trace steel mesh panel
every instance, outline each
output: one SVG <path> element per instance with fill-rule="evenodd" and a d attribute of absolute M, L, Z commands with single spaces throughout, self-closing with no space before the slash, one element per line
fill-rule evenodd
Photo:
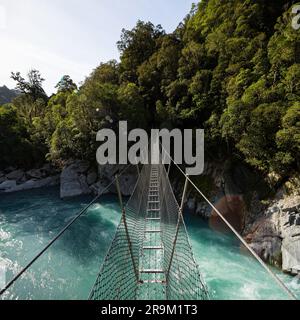
<path fill-rule="evenodd" d="M 192 248 L 188 236 L 184 220 L 180 213 L 180 209 L 175 197 L 164 166 L 160 166 L 160 180 L 162 197 L 161 206 L 161 211 L 163 235 L 163 241 L 165 250 L 164 257 L 164 263 L 167 274 L 167 279 L 166 296 L 167 300 L 205 300 L 209 298 L 208 291 L 202 278 L 194 258 Z M 177 232 L 177 236 L 176 241 L 174 246 L 175 236 Z"/>
<path fill-rule="evenodd" d="M 124 222 L 122 218 L 120 224 L 117 230 L 114 239 L 103 264 L 93 289 L 90 296 L 90 300 L 132 300 L 136 299 L 137 285 L 137 281 L 130 253 L 129 248 L 129 243 L 126 234 Z M 144 219 L 146 209 L 147 185 L 149 178 L 149 167 L 144 166 L 132 195 L 125 208 L 126 214 L 126 220 L 130 239 L 132 247 L 132 251 L 137 270 L 139 267 L 139 255 L 142 232 L 142 226 Z"/>
<path fill-rule="evenodd" d="M 135 189 L 125 208 L 129 240 L 126 234 L 125 222 L 122 218 L 114 239 L 103 264 L 90 297 L 93 300 L 123 300 L 146 299 L 189 300 L 201 300 L 209 298 L 208 292 L 195 261 L 185 225 L 164 166 L 158 164 L 159 203 L 152 207 L 160 210 L 155 213 L 148 212 L 151 201 L 150 175 L 154 166 L 144 165 Z M 140 270 L 146 269 L 150 266 L 154 268 L 159 265 L 163 267 L 163 272 L 159 274 L 140 274 Z M 162 255 L 152 251 L 144 251 L 144 246 L 157 246 L 161 244 L 163 248 Z M 147 228 L 161 230 L 159 234 L 147 234 Z M 146 222 L 150 215 L 159 217 L 160 221 Z M 130 252 L 129 239 L 131 243 L 133 262 Z M 137 279 L 135 272 L 134 265 L 139 274 Z"/>

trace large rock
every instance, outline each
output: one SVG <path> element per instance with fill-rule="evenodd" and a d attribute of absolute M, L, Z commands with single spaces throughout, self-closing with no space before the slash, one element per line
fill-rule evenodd
<path fill-rule="evenodd" d="M 13 192 L 14 190 L 17 186 L 17 182 L 14 180 L 7 180 L 3 182 L 0 185 L 0 192 Z"/>
<path fill-rule="evenodd" d="M 300 274 L 300 226 L 298 222 L 300 218 L 300 197 L 294 196 L 289 197 L 284 197 L 281 199 L 276 199 L 273 204 L 269 206 L 265 212 L 265 216 L 257 220 L 251 227 L 246 239 L 257 253 L 266 261 L 281 266 L 284 271 L 293 274 Z"/>
<path fill-rule="evenodd" d="M 119 177 L 120 190 L 123 196 L 131 196 L 132 192 L 133 193 L 137 180 L 137 174 L 127 173 L 129 174 L 124 174 Z"/>
<path fill-rule="evenodd" d="M 130 196 L 132 193 L 136 184 L 138 176 L 137 175 L 137 169 L 135 166 L 131 166 L 126 169 L 126 165 L 105 165 L 103 166 L 99 166 L 98 170 L 101 183 L 102 186 L 108 186 L 115 179 L 115 175 L 119 173 L 119 181 L 121 192 L 123 196 Z M 117 183 L 113 183 L 109 189 L 110 193 L 117 193 L 116 184 Z"/>
<path fill-rule="evenodd" d="M 90 188 L 91 192 L 95 195 L 101 195 L 108 194 L 110 192 L 107 188 L 107 182 L 99 181 L 98 182 L 90 186 Z"/>
<path fill-rule="evenodd" d="M 68 198 L 87 194 L 92 193 L 88 185 L 85 173 L 89 170 L 89 165 L 85 162 L 81 161 L 77 161 L 69 165 L 64 168 L 61 174 L 60 181 L 60 194 L 61 198 Z"/>
<path fill-rule="evenodd" d="M 24 175 L 24 171 L 22 170 L 16 170 L 14 171 L 13 171 L 6 175 L 6 178 L 9 180 L 14 180 L 18 181 L 22 179 Z"/>
<path fill-rule="evenodd" d="M 298 236 L 294 238 L 284 238 L 282 245 L 282 267 L 283 271 L 290 273 L 294 275 L 300 275 L 300 234 L 298 234 Z"/>
<path fill-rule="evenodd" d="M 19 184 L 14 180 L 8 180 L 0 184 L 0 192 L 10 193 L 13 192 L 28 190 L 40 188 L 45 187 L 55 186 L 59 184 L 60 178 L 59 174 L 55 176 L 49 177 L 43 179 L 37 180 L 29 180 L 24 183 L 20 184 Z"/>
<path fill-rule="evenodd" d="M 90 171 L 87 176 L 87 184 L 90 186 L 96 183 L 98 176 L 96 172 L 94 171 Z"/>
<path fill-rule="evenodd" d="M 59 185 L 60 179 L 60 175 L 55 175 L 57 176 L 48 177 L 43 179 L 37 180 L 29 180 L 24 183 L 17 186 L 14 191 L 22 191 L 27 190 L 36 189 L 44 187 L 48 187 L 55 186 Z"/>
<path fill-rule="evenodd" d="M 250 232 L 246 237 L 246 240 L 250 245 L 255 252 L 265 261 L 269 263 L 274 265 L 281 266 L 282 259 L 282 255 L 281 251 L 282 241 L 280 229 L 278 225 L 278 219 L 279 217 L 277 213 L 276 215 L 271 215 L 267 217 L 262 217 L 255 222 L 252 226 L 252 230 Z"/>
<path fill-rule="evenodd" d="M 289 201 L 285 202 L 281 202 L 282 208 L 280 211 L 280 217 L 279 222 L 281 230 L 281 234 L 283 239 L 282 244 L 282 269 L 286 272 L 293 274 L 300 274 L 300 226 L 298 222 L 300 219 L 300 197 L 292 197 L 294 202 Z M 298 199 L 298 201 L 294 200 Z"/>
<path fill-rule="evenodd" d="M 26 174 L 27 177 L 35 179 L 41 179 L 46 176 L 45 172 L 42 171 L 42 169 L 34 169 L 27 171 Z"/>

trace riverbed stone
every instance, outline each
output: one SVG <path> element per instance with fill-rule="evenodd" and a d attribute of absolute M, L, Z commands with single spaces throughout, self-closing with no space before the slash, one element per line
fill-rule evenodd
<path fill-rule="evenodd" d="M 251 227 L 251 230 L 246 237 L 246 239 L 257 253 L 266 261 L 274 264 L 274 260 L 285 272 L 295 275 L 300 273 L 300 225 L 298 225 L 298 218 L 300 214 L 299 206 L 300 202 L 300 197 L 294 195 L 285 197 L 283 191 L 280 197 L 276 198 L 265 211 L 264 217 L 258 218 Z M 278 247 L 280 244 L 280 254 L 279 256 Z M 272 246 L 270 246 L 270 242 L 273 242 Z"/>
<path fill-rule="evenodd" d="M 13 192 L 10 190 L 14 190 L 17 186 L 17 181 L 13 180 L 7 180 L 3 182 L 0 185 L 0 192 L 10 192 L 8 191 Z"/>
<path fill-rule="evenodd" d="M 96 172 L 94 171 L 92 171 L 88 173 L 87 178 L 87 184 L 90 186 L 94 184 L 95 183 L 96 183 L 98 176 Z"/>
<path fill-rule="evenodd" d="M 187 207 L 190 209 L 188 210 L 195 211 L 196 207 L 196 199 L 192 198 L 193 199 L 189 199 L 187 202 Z"/>
<path fill-rule="evenodd" d="M 60 175 L 55 175 L 57 176 L 48 177 L 43 179 L 37 180 L 33 179 L 25 182 L 21 184 L 16 184 L 18 183 L 14 180 L 7 180 L 1 184 L 0 185 L 0 192 L 10 193 L 15 192 L 28 190 L 40 188 L 45 187 L 55 186 L 59 185 L 60 179 Z"/>
<path fill-rule="evenodd" d="M 15 180 L 17 181 L 22 179 L 24 175 L 24 171 L 19 169 L 20 170 L 17 170 L 13 171 L 6 175 L 6 178 L 9 180 Z"/>
<path fill-rule="evenodd" d="M 110 192 L 107 188 L 107 186 L 109 182 L 105 181 L 99 181 L 94 184 L 90 186 L 91 193 L 97 196 L 98 195 L 104 195 L 109 193 Z"/>
<path fill-rule="evenodd" d="M 41 178 L 45 177 L 45 173 L 40 169 L 34 169 L 30 170 L 26 172 L 26 176 L 28 176 L 30 178 L 39 179 L 43 179 Z"/>
<path fill-rule="evenodd" d="M 76 161 L 70 165 L 66 166 L 63 170 L 60 177 L 60 195 L 62 199 L 83 195 L 92 193 L 88 185 L 86 177 L 83 173 L 87 170 L 89 166 L 84 162 Z"/>
<path fill-rule="evenodd" d="M 137 173 L 137 169 L 134 165 L 126 169 L 126 165 L 102 165 L 98 167 L 98 174 L 100 178 L 99 181 L 105 181 L 107 187 L 115 178 L 115 175 L 122 173 L 119 177 L 120 189 L 123 196 L 130 196 L 132 193 L 136 184 L 138 177 Z M 109 189 L 110 193 L 117 193 L 116 183 L 113 183 Z"/>

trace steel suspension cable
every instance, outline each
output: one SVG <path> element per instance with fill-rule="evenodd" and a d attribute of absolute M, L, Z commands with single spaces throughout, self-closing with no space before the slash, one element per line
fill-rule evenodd
<path fill-rule="evenodd" d="M 115 179 L 101 191 L 99 195 L 98 195 L 84 208 L 58 233 L 44 248 L 44 249 L 39 252 L 18 274 L 0 291 L 0 296 L 1 296 L 20 278 L 38 259 L 57 241 L 75 222 L 83 215 L 84 215 L 91 206 L 115 183 L 116 179 Z M 124 168 L 119 174 L 120 177 L 125 171 L 126 173 L 127 169 L 132 165 L 130 164 Z"/>
<path fill-rule="evenodd" d="M 283 282 L 266 264 L 258 255 L 249 245 L 239 233 L 227 220 L 223 215 L 211 202 L 195 184 L 190 178 L 180 167 L 172 158 L 168 152 L 165 149 L 161 143 L 161 145 L 164 151 L 168 156 L 170 160 L 179 170 L 195 189 L 211 207 L 218 215 L 227 226 L 235 235 L 249 251 L 260 264 L 269 274 L 275 281 L 287 294 L 292 300 L 298 300 L 298 299 L 295 295 Z"/>

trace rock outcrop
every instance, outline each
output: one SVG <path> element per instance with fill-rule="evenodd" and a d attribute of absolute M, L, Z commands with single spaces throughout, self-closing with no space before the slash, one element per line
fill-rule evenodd
<path fill-rule="evenodd" d="M 77 161 L 65 166 L 61 174 L 60 179 L 60 195 L 62 199 L 83 195 L 90 194 L 91 192 L 87 180 L 86 174 L 89 169 L 89 164 L 84 161 Z"/>
<path fill-rule="evenodd" d="M 101 186 L 105 186 L 109 185 L 109 183 L 115 179 L 115 175 L 122 173 L 119 177 L 119 181 L 121 192 L 123 196 L 130 196 L 132 193 L 136 184 L 138 176 L 137 175 L 137 171 L 136 167 L 132 166 L 126 169 L 126 165 L 105 165 L 103 166 L 99 166 L 98 170 L 99 174 L 99 179 L 101 183 Z M 114 183 L 109 189 L 110 192 L 116 194 L 117 190 L 116 189 L 116 184 Z"/>
<path fill-rule="evenodd" d="M 137 180 L 137 169 L 134 167 L 130 167 L 124 171 L 126 166 L 122 165 L 104 165 L 98 167 L 98 172 L 86 162 L 77 160 L 67 164 L 61 174 L 61 179 L 60 183 L 61 187 L 60 192 L 61 198 L 68 198 L 82 195 L 91 194 L 97 195 L 102 194 L 112 193 L 116 194 L 117 192 L 115 183 L 111 183 L 115 178 L 115 174 L 122 173 L 119 178 L 121 192 L 123 196 L 131 196 Z"/>
<path fill-rule="evenodd" d="M 12 168 L 7 168 L 4 172 L 0 172 L 0 193 L 8 193 L 21 191 L 40 188 L 43 187 L 47 187 L 59 185 L 60 180 L 56 170 L 49 165 L 45 165 L 45 166 L 39 169 L 35 169 L 31 170 L 25 172 L 24 170 Z"/>
<path fill-rule="evenodd" d="M 282 199 L 274 201 L 266 210 L 263 216 L 256 221 L 249 227 L 248 227 L 246 239 L 255 251 L 266 261 L 282 268 L 282 270 L 293 275 L 300 274 L 300 197 L 294 196 L 289 197 L 283 197 Z"/>

